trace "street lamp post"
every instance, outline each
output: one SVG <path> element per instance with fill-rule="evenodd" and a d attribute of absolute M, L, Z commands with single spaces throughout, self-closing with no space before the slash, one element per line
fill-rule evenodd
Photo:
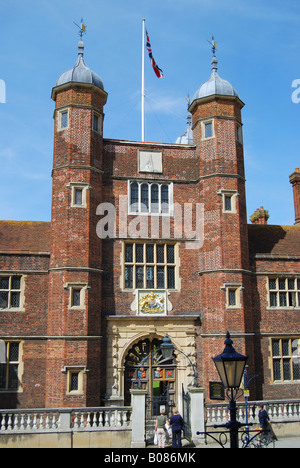
<path fill-rule="evenodd" d="M 227 332 L 224 351 L 219 355 L 213 358 L 212 358 L 217 369 L 223 384 L 227 391 L 227 396 L 229 400 L 230 421 L 226 424 L 218 427 L 227 427 L 230 432 L 230 448 L 238 448 L 238 431 L 242 424 L 238 422 L 236 417 L 237 413 L 236 401 L 239 389 L 248 357 L 242 355 L 236 352 L 232 345 L 233 341 L 231 340 L 229 332 Z"/>

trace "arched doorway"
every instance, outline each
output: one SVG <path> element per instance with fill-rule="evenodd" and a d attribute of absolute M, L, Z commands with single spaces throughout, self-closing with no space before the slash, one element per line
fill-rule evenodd
<path fill-rule="evenodd" d="M 160 348 L 162 340 L 155 338 L 152 339 L 146 338 L 135 343 L 129 351 L 125 359 L 124 389 L 125 405 L 131 405 L 131 396 L 130 389 L 135 388 L 140 388 L 147 391 L 147 417 L 157 416 L 160 412 L 161 408 L 165 408 L 166 412 L 169 413 L 172 407 L 176 405 L 176 357 L 173 353 L 171 359 L 165 360 L 162 355 Z"/>

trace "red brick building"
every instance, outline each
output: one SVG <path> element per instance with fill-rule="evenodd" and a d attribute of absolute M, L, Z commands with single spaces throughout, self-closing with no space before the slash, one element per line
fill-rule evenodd
<path fill-rule="evenodd" d="M 300 174 L 298 168 L 290 177 L 294 196 L 296 221 L 294 226 L 272 226 L 267 224 L 268 212 L 262 208 L 254 213 L 251 225 L 247 223 L 241 110 L 244 105 L 235 89 L 217 73 L 217 58 L 213 57 L 211 78 L 197 90 L 191 104 L 187 131 L 173 144 L 108 140 L 103 137 L 104 108 L 107 96 L 102 80 L 86 66 L 83 57 L 83 44 L 80 40 L 77 61 L 74 67 L 61 75 L 52 91 L 52 98 L 55 102 L 52 213 L 51 223 L 0 221 L 0 326 L 1 352 L 0 378 L 1 408 L 78 407 L 130 403 L 130 389 L 134 384 L 145 388 L 152 399 L 167 394 L 169 400 L 181 406 L 182 391 L 197 380 L 209 399 L 209 382 L 219 380 L 211 357 L 222 352 L 226 330 L 230 331 L 237 351 L 249 355 L 249 374 L 259 376 L 252 382 L 251 399 L 300 398 L 300 333 L 299 324 L 300 302 Z M 166 362 L 161 360 L 159 345 L 167 332 L 176 349 L 173 358 Z"/>

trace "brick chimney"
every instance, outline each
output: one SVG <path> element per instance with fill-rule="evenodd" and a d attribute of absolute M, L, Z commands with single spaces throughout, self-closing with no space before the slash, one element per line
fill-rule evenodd
<path fill-rule="evenodd" d="M 253 215 L 250 216 L 250 219 L 253 225 L 254 224 L 267 225 L 269 217 L 269 214 L 267 210 L 263 210 L 265 209 L 262 207 L 259 208 L 261 209 L 257 208 Z"/>
<path fill-rule="evenodd" d="M 295 225 L 300 225 L 300 173 L 299 168 L 296 168 L 295 172 L 290 175 L 289 178 L 291 185 L 292 183 L 293 189 L 294 200 L 295 218 Z"/>

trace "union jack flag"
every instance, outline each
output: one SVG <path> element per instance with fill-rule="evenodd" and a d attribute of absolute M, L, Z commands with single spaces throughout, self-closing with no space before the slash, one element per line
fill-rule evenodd
<path fill-rule="evenodd" d="M 146 47 L 148 51 L 150 60 L 155 73 L 158 78 L 164 78 L 163 72 L 162 71 L 157 65 L 153 57 L 152 52 L 149 36 L 147 30 L 146 31 L 146 35 L 147 39 L 146 43 Z"/>

